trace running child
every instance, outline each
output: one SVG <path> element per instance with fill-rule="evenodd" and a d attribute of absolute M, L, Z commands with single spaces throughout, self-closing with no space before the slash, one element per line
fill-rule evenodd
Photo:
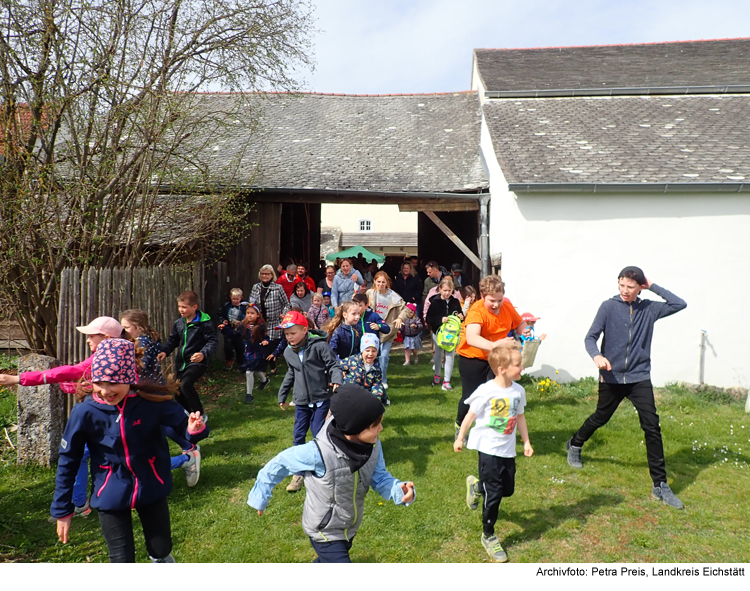
<path fill-rule="evenodd" d="M 477 422 L 469 435 L 467 448 L 478 450 L 478 479 L 471 474 L 466 481 L 467 492 L 466 500 L 469 508 L 475 511 L 484 496 L 482 516 L 483 532 L 481 542 L 489 556 L 497 562 L 507 562 L 508 556 L 494 532 L 501 498 L 513 496 L 515 484 L 516 427 L 521 436 L 525 457 L 531 457 L 534 452 L 530 444 L 524 411 L 526 403 L 525 389 L 514 381 L 520 379 L 523 368 L 521 353 L 517 346 L 495 348 L 490 352 L 488 361 L 495 375 L 494 379 L 479 386 L 465 401 L 469 409 L 462 423 L 453 447 L 455 452 L 460 452 L 464 445 L 464 439 L 472 423 Z"/>
<path fill-rule="evenodd" d="M 433 329 L 432 339 L 435 348 L 434 361 L 434 372 L 433 385 L 440 385 L 441 379 L 442 359 L 445 355 L 445 363 L 442 381 L 442 390 L 452 390 L 451 379 L 456 352 L 442 350 L 437 343 L 437 334 L 441 326 L 447 321 L 449 316 L 456 315 L 462 320 L 464 319 L 459 300 L 453 295 L 454 289 L 454 283 L 451 277 L 447 276 L 440 280 L 437 293 L 430 298 L 426 317 L 426 321 Z"/>
<path fill-rule="evenodd" d="M 307 312 L 307 317 L 312 320 L 316 328 L 321 329 L 329 322 L 330 318 L 328 308 L 324 303 L 324 296 L 321 294 L 316 292 L 312 294 L 312 303 Z"/>
<path fill-rule="evenodd" d="M 330 318 L 333 318 L 335 314 L 335 309 L 331 301 L 331 294 L 328 290 L 323 292 L 324 306 L 327 308 Z"/>
<path fill-rule="evenodd" d="M 75 396 L 83 403 L 74 405 L 62 439 L 51 513 L 57 520 L 57 533 L 61 542 L 68 543 L 73 507 L 72 484 L 86 444 L 91 450 L 93 483 L 96 494 L 92 496 L 91 505 L 98 510 L 103 535 L 108 546 L 110 562 L 135 562 L 135 547 L 132 523 L 132 508 L 137 511 L 142 524 L 147 550 L 152 562 L 176 562 L 171 554 L 172 542 L 167 499 L 172 487 L 169 453 L 162 426 L 170 426 L 194 442 L 208 436 L 208 430 L 198 412 L 189 414 L 171 399 L 170 387 L 147 384 L 138 384 L 134 344 L 124 339 L 108 339 L 99 344 L 91 365 L 93 394 L 87 396 L 81 389 Z"/>
<path fill-rule="evenodd" d="M 273 488 L 288 475 L 303 470 L 307 489 L 302 518 L 302 527 L 317 555 L 315 563 L 351 563 L 349 552 L 363 517 L 365 497 L 370 487 L 386 500 L 393 500 L 396 505 L 410 505 L 415 499 L 414 482 L 400 482 L 387 471 L 378 435 L 382 431 L 383 405 L 365 389 L 347 383 L 340 387 L 331 401 L 331 414 L 313 442 L 287 449 L 268 462 L 259 473 L 254 486 L 248 496 L 248 505 L 263 515 L 271 498 Z"/>
<path fill-rule="evenodd" d="M 218 341 L 209 315 L 198 310 L 198 295 L 192 291 L 185 291 L 178 296 L 177 301 L 180 318 L 174 322 L 171 333 L 166 343 L 160 345 L 161 350 L 156 359 L 161 362 L 176 349 L 175 367 L 177 377 L 180 381 L 179 393 L 174 399 L 190 412 L 200 412 L 205 423 L 207 418 L 194 383 L 204 375 L 208 367 L 208 358 L 214 353 Z"/>
<path fill-rule="evenodd" d="M 404 367 L 410 365 L 410 357 L 413 352 L 413 365 L 418 364 L 418 351 L 422 349 L 421 336 L 424 327 L 421 320 L 416 313 L 418 306 L 414 303 L 409 303 L 405 305 L 409 311 L 400 330 L 403 338 L 403 343 L 405 355 Z"/>
<path fill-rule="evenodd" d="M 352 355 L 359 350 L 362 333 L 359 325 L 360 315 L 359 311 L 360 307 L 356 302 L 348 301 L 340 305 L 336 310 L 336 314 L 324 329 L 329 334 L 329 344 L 331 349 L 335 354 L 338 359 L 343 359 Z"/>
<path fill-rule="evenodd" d="M 87 335 L 86 342 L 92 354 L 79 364 L 63 366 L 40 372 L 24 372 L 16 376 L 0 375 L 0 385 L 5 386 L 13 385 L 34 386 L 57 383 L 65 394 L 75 394 L 81 381 L 89 385 L 91 381 L 91 366 L 94 354 L 98 346 L 103 340 L 111 338 L 119 338 L 123 332 L 123 327 L 115 318 L 103 316 L 94 319 L 87 326 L 75 327 L 80 332 Z M 73 488 L 74 515 L 86 518 L 90 515 L 91 509 L 88 497 L 89 463 L 89 448 L 85 447 Z"/>
<path fill-rule="evenodd" d="M 350 356 L 340 362 L 341 368 L 344 374 L 344 383 L 355 384 L 364 388 L 373 394 L 385 405 L 391 405 L 383 386 L 381 370 L 378 359 L 380 341 L 376 335 L 369 333 L 363 336 L 360 343 L 360 354 Z"/>
<path fill-rule="evenodd" d="M 309 429 L 314 438 L 325 422 L 333 391 L 343 383 L 343 376 L 338 361 L 325 340 L 326 332 L 308 329 L 308 320 L 300 311 L 290 311 L 283 318 L 280 326 L 283 330 L 288 346 L 283 353 L 288 369 L 278 393 L 278 402 L 283 411 L 290 406 L 286 401 L 289 393 L 293 388 L 293 399 L 295 410 L 295 420 L 293 434 L 293 445 L 299 446 L 304 444 Z M 298 470 L 286 490 L 294 493 L 302 488 L 303 482 L 303 472 Z"/>
<path fill-rule="evenodd" d="M 252 302 L 247 306 L 246 315 L 241 324 L 241 332 L 243 337 L 244 349 L 243 362 L 240 368 L 246 373 L 246 393 L 243 403 L 248 404 L 254 401 L 253 390 L 256 371 L 260 378 L 258 389 L 262 391 L 269 385 L 270 381 L 266 374 L 267 359 L 265 353 L 265 348 L 269 343 L 266 324 L 256 304 Z"/>
<path fill-rule="evenodd" d="M 352 301 L 358 304 L 360 317 L 359 322 L 360 334 L 363 335 L 367 333 L 378 335 L 382 334 L 389 334 L 391 330 L 388 324 L 383 321 L 382 317 L 369 307 L 369 298 L 367 294 L 359 293 L 352 296 Z"/>
<path fill-rule="evenodd" d="M 140 309 L 132 309 L 122 312 L 120 321 L 126 336 L 133 341 L 143 353 L 137 370 L 139 383 L 163 386 L 167 383 L 162 372 L 161 366 L 157 359 L 160 348 L 159 334 L 149 325 L 147 314 Z M 164 426 L 164 434 L 182 448 L 182 454 L 171 457 L 171 470 L 182 468 L 185 473 L 188 487 L 194 487 L 200 478 L 200 466 L 201 460 L 200 447 L 190 442 L 169 426 Z"/>
<path fill-rule="evenodd" d="M 230 290 L 230 300 L 223 305 L 218 314 L 219 328 L 222 334 L 224 341 L 224 349 L 226 365 L 229 369 L 236 359 L 238 365 L 242 363 L 244 350 L 244 345 L 241 332 L 239 331 L 240 323 L 244 319 L 248 303 L 242 300 L 243 292 L 240 288 L 234 288 Z"/>

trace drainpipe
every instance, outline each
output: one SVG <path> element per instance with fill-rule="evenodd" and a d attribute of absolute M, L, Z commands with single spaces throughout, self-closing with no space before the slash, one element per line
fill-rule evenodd
<path fill-rule="evenodd" d="M 704 385 L 705 381 L 705 357 L 706 347 L 707 333 L 705 330 L 701 330 L 700 353 L 699 380 L 699 385 Z"/>
<path fill-rule="evenodd" d="M 490 195 L 484 193 L 479 201 L 480 221 L 480 239 L 481 251 L 482 273 L 482 277 L 486 277 L 490 275 L 490 267 L 489 228 L 489 207 Z"/>

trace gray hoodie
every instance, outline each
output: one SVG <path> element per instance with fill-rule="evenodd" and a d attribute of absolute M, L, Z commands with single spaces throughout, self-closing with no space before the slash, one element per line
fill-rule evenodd
<path fill-rule="evenodd" d="M 649 380 L 651 367 L 650 352 L 654 323 L 659 319 L 678 312 L 687 306 L 686 302 L 660 286 L 653 283 L 649 290 L 666 300 L 665 302 L 637 299 L 631 303 L 627 303 L 618 295 L 602 303 L 592 324 L 585 338 L 586 350 L 592 358 L 601 354 L 611 363 L 612 371 L 600 370 L 602 381 L 609 383 L 628 384 Z M 601 353 L 597 345 L 597 340 L 602 333 Z"/>

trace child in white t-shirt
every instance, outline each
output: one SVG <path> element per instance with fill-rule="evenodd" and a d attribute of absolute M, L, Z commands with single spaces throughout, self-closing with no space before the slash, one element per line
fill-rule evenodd
<path fill-rule="evenodd" d="M 471 510 L 475 510 L 484 496 L 482 518 L 483 527 L 482 544 L 489 555 L 494 561 L 505 562 L 509 559 L 494 532 L 494 528 L 501 499 L 513 495 L 515 483 L 516 427 L 521 436 L 525 456 L 530 457 L 534 453 L 529 440 L 524 411 L 526 400 L 524 388 L 513 381 L 520 379 L 523 368 L 521 353 L 518 348 L 498 347 L 490 352 L 488 362 L 495 375 L 495 379 L 479 386 L 464 403 L 470 406 L 454 444 L 454 452 L 462 451 L 464 438 L 472 423 L 477 422 L 469 435 L 467 447 L 479 451 L 479 480 L 472 475 L 467 477 L 467 504 Z"/>

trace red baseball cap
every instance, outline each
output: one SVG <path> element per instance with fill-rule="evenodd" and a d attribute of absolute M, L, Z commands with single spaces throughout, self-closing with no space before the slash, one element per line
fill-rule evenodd
<path fill-rule="evenodd" d="M 297 325 L 308 327 L 308 323 L 306 317 L 301 313 L 297 311 L 291 311 L 286 313 L 277 329 L 283 329 L 290 328 Z"/>
<path fill-rule="evenodd" d="M 527 312 L 521 315 L 522 320 L 526 322 L 536 321 L 540 319 L 540 317 L 536 317 L 532 314 Z"/>

